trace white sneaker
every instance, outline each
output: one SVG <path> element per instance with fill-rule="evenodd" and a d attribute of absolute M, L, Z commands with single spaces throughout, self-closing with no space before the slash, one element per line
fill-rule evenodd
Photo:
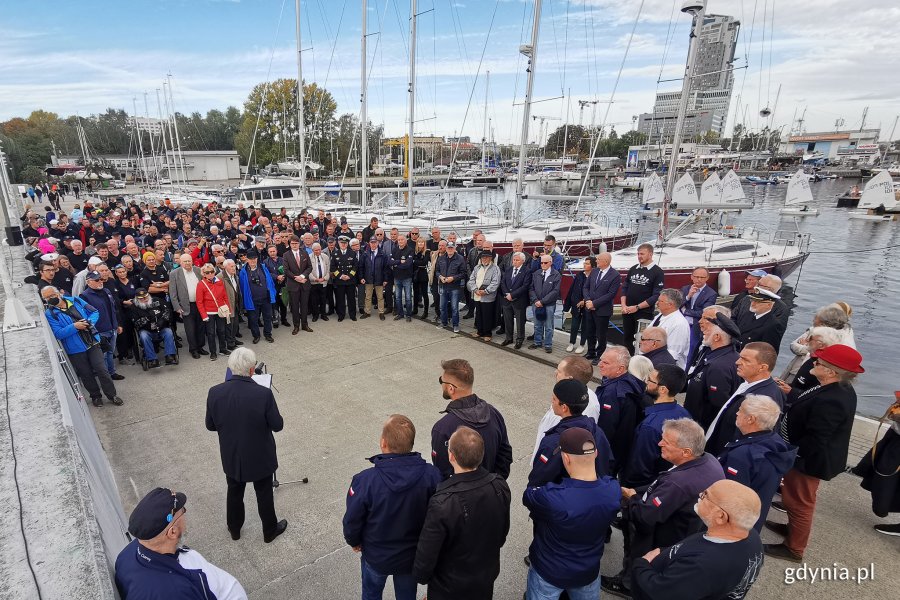
<path fill-rule="evenodd" d="M 460 332 L 460 328 L 457 326 L 452 328 L 454 333 L 458 333 Z"/>
<path fill-rule="evenodd" d="M 568 344 L 568 345 L 566 348 L 566 352 L 571 352 L 573 351 L 575 347 L 574 344 Z"/>
<path fill-rule="evenodd" d="M 575 353 L 577 354 L 581 354 L 585 351 L 585 347 L 580 345 L 575 349 Z"/>

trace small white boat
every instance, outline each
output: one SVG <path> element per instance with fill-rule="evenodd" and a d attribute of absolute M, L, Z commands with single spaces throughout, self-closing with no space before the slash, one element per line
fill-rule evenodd
<path fill-rule="evenodd" d="M 818 216 L 819 212 L 817 208 L 810 208 L 813 198 L 809 184 L 809 177 L 802 170 L 798 170 L 789 180 L 785 200 L 785 207 L 778 212 L 783 215 L 796 216 Z"/>
<path fill-rule="evenodd" d="M 642 177 L 627 176 L 625 177 L 617 177 L 612 181 L 612 185 L 623 189 L 627 191 L 639 191 L 643 189 L 644 183 L 646 178 Z"/>
<path fill-rule="evenodd" d="M 540 174 L 540 181 L 581 181 L 581 173 L 576 171 L 554 170 L 544 171 Z"/>
<path fill-rule="evenodd" d="M 852 219 L 859 220 L 882 221 L 894 221 L 899 213 L 897 195 L 894 190 L 892 178 L 889 172 L 885 170 L 880 172 L 867 183 L 860 198 L 858 208 L 863 210 L 851 211 L 848 216 Z"/>

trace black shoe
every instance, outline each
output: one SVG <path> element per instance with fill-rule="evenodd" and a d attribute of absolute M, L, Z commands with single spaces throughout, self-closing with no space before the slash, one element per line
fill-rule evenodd
<path fill-rule="evenodd" d="M 593 360 L 599 358 L 594 354 L 586 354 L 585 353 L 584 358 L 588 360 Z"/>
<path fill-rule="evenodd" d="M 209 356 L 211 361 L 216 361 L 217 359 L 217 354 L 215 353 L 210 353 Z"/>
<path fill-rule="evenodd" d="M 280 323 L 276 321 L 274 322 L 273 323 L 273 328 L 279 328 L 280 324 Z"/>
<path fill-rule="evenodd" d="M 152 361 L 148 361 L 148 368 L 152 369 L 159 368 L 160 368 L 160 365 L 159 360 L 150 360 Z"/>
<path fill-rule="evenodd" d="M 624 598 L 631 598 L 630 589 L 626 587 L 621 577 L 617 576 L 607 577 L 601 575 L 601 589 L 613 595 Z"/>
<path fill-rule="evenodd" d="M 364 313 L 361 313 L 359 318 L 361 319 L 365 319 L 370 317 L 371 316 L 370 313 L 362 312 Z"/>
<path fill-rule="evenodd" d="M 112 375 L 111 374 L 111 379 L 117 381 L 124 380 L 125 378 L 123 375 L 116 373 Z"/>
<path fill-rule="evenodd" d="M 260 336 L 254 336 L 251 343 L 256 344 L 260 341 Z"/>
<path fill-rule="evenodd" d="M 767 520 L 765 522 L 765 527 L 770 530 L 783 537 L 787 537 L 788 533 L 788 525 Z"/>
<path fill-rule="evenodd" d="M 190 353 L 193 359 L 199 359 L 200 357 L 200 356 L 199 352 L 195 351 L 193 351 Z"/>
<path fill-rule="evenodd" d="M 97 397 L 95 398 L 91 398 L 91 401 L 94 407 L 102 407 L 104 404 L 102 397 Z"/>
<path fill-rule="evenodd" d="M 307 325 L 308 326 L 303 326 L 302 329 L 303 331 L 311 333 L 314 331 Z"/>
<path fill-rule="evenodd" d="M 232 540 L 236 541 L 240 539 L 240 530 L 236 531 L 228 529 Z"/>
<path fill-rule="evenodd" d="M 784 506 L 783 502 L 779 501 L 773 501 L 771 505 L 771 508 L 775 510 L 784 513 L 788 512 Z"/>
<path fill-rule="evenodd" d="M 399 314 L 397 314 L 394 318 L 395 322 L 397 320 L 403 319 L 403 316 Z"/>
<path fill-rule="evenodd" d="M 321 317 L 322 321 L 329 321 L 329 319 L 327 315 L 324 315 Z"/>
<path fill-rule="evenodd" d="M 224 349 L 220 351 L 220 354 L 227 356 L 231 354 L 231 350 L 229 349 Z"/>
<path fill-rule="evenodd" d="M 238 340 L 235 341 L 235 346 L 242 346 L 243 344 L 243 342 Z"/>
<path fill-rule="evenodd" d="M 513 343 L 513 340 L 511 339 L 506 339 L 501 342 L 501 346 L 507 346 Z"/>
<path fill-rule="evenodd" d="M 411 316 L 408 316 L 405 318 L 406 322 L 411 322 L 412 318 Z"/>
<path fill-rule="evenodd" d="M 357 317 L 353 316 L 351 316 L 350 319 L 351 321 L 355 322 L 357 321 Z"/>
<path fill-rule="evenodd" d="M 465 319 L 469 319 L 474 318 L 474 314 L 472 313 L 467 313 L 461 318 Z"/>
<path fill-rule="evenodd" d="M 237 338 L 241 338 L 243 337 L 241 333 L 237 332 L 236 334 L 235 332 L 235 337 Z M 240 341 L 239 343 L 238 341 L 238 345 L 241 345 Z"/>
<path fill-rule="evenodd" d="M 386 318 L 384 313 L 379 313 L 379 319 L 383 321 L 386 319 L 384 318 Z"/>
<path fill-rule="evenodd" d="M 175 356 L 173 355 L 167 355 L 165 358 L 165 365 L 171 365 L 175 364 L 176 360 Z"/>
<path fill-rule="evenodd" d="M 319 318 L 318 315 L 313 315 L 312 320 L 312 322 L 317 322 Z"/>
<path fill-rule="evenodd" d="M 266 341 L 270 343 L 274 343 L 274 339 L 271 335 L 269 336 L 265 336 Z"/>
<path fill-rule="evenodd" d="M 282 319 L 281 321 L 281 325 L 286 326 L 286 327 L 290 325 L 288 321 L 286 319 Z"/>
<path fill-rule="evenodd" d="M 343 316 L 339 316 L 338 318 L 338 322 L 342 322 L 343 321 L 345 317 Z"/>
<path fill-rule="evenodd" d="M 523 561 L 525 565 L 530 567 L 531 564 L 529 555 L 526 555 L 523 560 Z"/>
<path fill-rule="evenodd" d="M 177 341 L 177 339 L 175 342 L 176 348 L 183 348 L 183 344 L 181 341 Z"/>
<path fill-rule="evenodd" d="M 525 338 L 530 341 L 533 340 L 534 340 L 534 335 L 530 335 Z"/>
<path fill-rule="evenodd" d="M 197 351 L 200 355 L 205 356 L 209 355 L 209 352 L 206 350 L 202 348 Z"/>
<path fill-rule="evenodd" d="M 111 403 L 117 406 L 120 406 L 124 404 L 124 402 L 120 397 L 116 395 L 109 399 Z"/>
<path fill-rule="evenodd" d="M 277 523 L 275 530 L 269 533 L 264 533 L 264 543 L 270 543 L 273 541 L 286 530 L 288 523 L 286 519 L 283 519 Z"/>
<path fill-rule="evenodd" d="M 300 329 L 299 326 L 294 326 L 294 327 L 292 331 L 292 335 L 296 335 L 298 334 Z"/>
<path fill-rule="evenodd" d="M 548 354 L 553 352 L 553 351 L 552 347 L 545 347 L 545 352 L 548 353 Z"/>
<path fill-rule="evenodd" d="M 514 349 L 518 350 L 522 348 L 523 342 L 521 341 L 515 342 Z"/>
<path fill-rule="evenodd" d="M 538 344 L 536 344 L 533 343 L 528 346 L 528 350 L 529 348 L 531 350 L 536 349 L 540 347 Z"/>
<path fill-rule="evenodd" d="M 764 544 L 764 553 L 769 556 L 791 562 L 798 563 L 802 562 L 802 554 L 798 555 L 783 544 Z"/>
<path fill-rule="evenodd" d="M 874 526 L 874 530 L 885 535 L 894 536 L 900 536 L 900 523 L 896 524 L 880 524 Z"/>

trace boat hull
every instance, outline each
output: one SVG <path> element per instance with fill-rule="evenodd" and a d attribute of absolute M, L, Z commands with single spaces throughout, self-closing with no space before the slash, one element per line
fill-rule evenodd
<path fill-rule="evenodd" d="M 791 216 L 798 216 L 802 217 L 811 216 L 818 216 L 819 214 L 818 209 L 811 209 L 807 210 L 799 209 L 788 208 L 784 208 L 779 211 L 779 214 Z"/>
<path fill-rule="evenodd" d="M 841 208 L 854 208 L 858 206 L 860 200 L 860 196 L 853 197 L 845 194 L 839 197 L 838 198 L 836 207 Z"/>
<path fill-rule="evenodd" d="M 608 251 L 612 251 L 626 248 L 634 244 L 637 239 L 637 233 L 629 231 L 611 236 L 593 236 L 588 238 L 567 240 L 560 240 L 559 245 L 567 256 L 574 257 L 584 257 L 596 254 L 601 244 L 605 243 Z M 508 241 L 493 241 L 494 250 L 501 256 L 512 251 L 512 240 Z M 536 250 L 540 251 L 543 247 L 543 240 L 535 240 L 523 242 L 525 253 L 529 255 Z"/>

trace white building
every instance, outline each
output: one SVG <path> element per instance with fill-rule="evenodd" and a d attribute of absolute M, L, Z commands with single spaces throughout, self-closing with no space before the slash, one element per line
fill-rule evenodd
<path fill-rule="evenodd" d="M 184 176 L 189 181 L 203 181 L 237 179 L 241 177 L 238 152 L 232 150 L 224 151 L 182 151 L 181 154 Z M 165 156 L 165 165 L 169 167 L 169 177 L 174 180 L 181 179 L 182 166 L 175 167 L 179 164 L 177 158 L 178 152 L 169 150 Z"/>
<path fill-rule="evenodd" d="M 867 163 L 878 157 L 880 150 L 878 142 L 880 129 L 864 129 L 864 130 L 803 133 L 789 136 L 782 139 L 779 148 L 779 154 L 797 156 L 804 160 L 817 159 L 826 159 L 831 162 L 862 162 Z"/>

